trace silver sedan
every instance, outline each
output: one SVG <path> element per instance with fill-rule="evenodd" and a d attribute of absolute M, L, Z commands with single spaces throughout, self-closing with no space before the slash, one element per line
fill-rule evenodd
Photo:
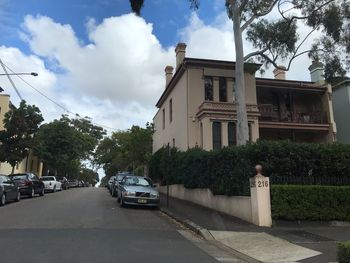
<path fill-rule="evenodd" d="M 154 187 L 151 180 L 147 177 L 133 176 L 125 176 L 119 185 L 120 188 L 118 192 L 118 200 L 122 208 L 126 205 L 138 205 L 158 207 L 159 203 L 159 193 Z"/>

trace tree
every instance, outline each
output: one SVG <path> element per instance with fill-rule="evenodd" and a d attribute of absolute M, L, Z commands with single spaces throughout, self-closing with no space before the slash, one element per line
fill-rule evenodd
<path fill-rule="evenodd" d="M 154 130 L 153 124 L 146 123 L 146 128 L 142 128 L 138 126 L 132 126 L 130 130 L 114 132 L 111 137 L 107 137 L 102 140 L 96 150 L 96 158 L 95 160 L 96 164 L 103 167 L 107 176 L 109 177 L 120 171 L 130 170 L 137 171 L 143 170 L 143 174 L 147 176 L 148 168 L 148 164 L 152 151 L 152 137 Z"/>
<path fill-rule="evenodd" d="M 64 115 L 63 115 L 60 120 L 55 120 L 52 122 L 41 126 L 37 135 L 35 152 L 39 156 L 53 169 L 54 169 L 56 174 L 58 173 L 69 176 L 77 177 L 81 167 L 81 163 L 84 161 L 93 159 L 98 142 L 101 140 L 106 132 L 100 127 L 92 124 L 90 120 L 86 118 L 79 118 L 71 119 Z"/>
<path fill-rule="evenodd" d="M 321 30 L 332 39 L 336 39 L 342 31 L 344 36 L 338 43 L 349 48 L 349 28 L 343 19 L 349 19 L 349 1 L 343 0 L 312 0 L 308 1 L 300 0 L 225 0 L 225 4 L 228 16 L 231 20 L 233 24 L 234 44 L 236 57 L 235 76 L 235 96 L 237 115 L 237 145 L 244 145 L 249 139 L 248 121 L 246 109 L 245 92 L 244 66 L 246 61 L 263 63 L 266 66 L 272 65 L 277 68 L 289 70 L 293 60 L 301 55 L 312 52 L 315 55 L 320 50 L 316 45 L 312 50 L 300 51 L 307 38 L 311 36 L 314 31 Z M 297 20 L 305 23 L 310 29 L 309 33 L 303 38 L 299 40 Z M 245 31 L 247 40 L 251 42 L 253 46 L 256 50 L 248 54 L 244 55 L 243 38 Z M 268 16 L 274 9 L 278 12 L 280 18 L 274 19 L 268 18 Z M 189 0 L 192 8 L 199 9 L 199 0 Z M 132 4 L 132 10 L 138 14 L 143 6 Z M 346 8 L 346 12 L 338 13 L 342 8 Z M 281 63 L 286 63 L 282 67 Z"/>
<path fill-rule="evenodd" d="M 34 137 L 36 133 L 41 122 L 44 120 L 42 116 L 39 108 L 34 105 L 27 105 L 23 99 L 20 104 L 19 108 L 12 109 L 5 114 L 4 122 L 4 126 L 5 130 L 0 131 L 0 161 L 4 162 L 8 162 L 12 167 L 12 174 L 14 171 L 14 169 L 17 163 L 23 160 L 29 154 L 29 150 L 33 148 L 34 144 Z"/>
<path fill-rule="evenodd" d="M 36 137 L 35 154 L 41 158 L 49 167 L 55 171 L 55 175 L 60 174 L 65 175 L 69 172 L 75 171 L 79 171 L 80 160 L 81 154 L 80 141 L 78 137 L 77 133 L 73 127 L 72 127 L 66 122 L 58 120 L 54 120 L 53 122 L 42 125 L 39 130 Z"/>
<path fill-rule="evenodd" d="M 82 168 L 79 174 L 79 180 L 83 180 L 86 183 L 88 183 L 94 186 L 95 186 L 96 183 L 99 182 L 99 178 L 98 173 L 92 170 L 93 169 L 86 168 Z"/>

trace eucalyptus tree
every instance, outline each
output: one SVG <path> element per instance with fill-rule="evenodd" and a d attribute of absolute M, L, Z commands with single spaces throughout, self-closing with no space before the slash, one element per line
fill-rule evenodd
<path fill-rule="evenodd" d="M 345 73 L 342 69 L 341 54 L 331 54 L 331 56 L 337 55 L 335 59 L 328 61 L 330 56 L 327 50 L 341 46 L 349 53 L 350 48 L 349 23 L 349 0 L 311 0 L 307 1 L 301 0 L 223 0 L 228 16 L 231 21 L 234 38 L 234 47 L 236 56 L 235 75 L 235 97 L 237 113 L 237 145 L 244 145 L 249 139 L 248 121 L 246 109 L 244 72 L 245 62 L 258 62 L 267 66 L 271 65 L 284 70 L 289 70 L 294 59 L 304 54 L 308 54 L 315 59 L 325 58 L 327 67 L 332 71 L 332 63 L 337 65 L 339 69 L 336 73 Z M 306 41 L 316 31 L 321 31 L 326 38 L 320 41 L 309 50 L 301 50 Z M 130 0 L 132 9 L 136 14 L 140 15 L 140 11 L 143 6 L 143 1 Z M 243 41 L 244 37 L 251 43 L 255 50 L 245 55 Z M 301 24 L 297 22 L 303 22 L 309 30 L 307 34 L 301 37 L 299 33 Z M 192 8 L 198 9 L 200 0 L 189 0 Z"/>

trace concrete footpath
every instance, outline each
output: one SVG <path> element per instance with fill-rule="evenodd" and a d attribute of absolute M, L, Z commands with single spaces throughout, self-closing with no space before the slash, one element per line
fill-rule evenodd
<path fill-rule="evenodd" d="M 291 262 L 322 263 L 337 262 L 336 252 L 336 245 L 337 241 L 345 241 L 350 240 L 350 224 L 322 222 L 291 222 L 277 221 L 272 228 L 259 227 L 241 220 L 189 202 L 174 198 L 169 198 L 169 207 L 166 206 L 166 196 L 161 194 L 161 210 L 171 216 L 207 239 L 217 241 L 236 252 L 236 255 L 241 255 L 243 259 L 249 262 Z"/>

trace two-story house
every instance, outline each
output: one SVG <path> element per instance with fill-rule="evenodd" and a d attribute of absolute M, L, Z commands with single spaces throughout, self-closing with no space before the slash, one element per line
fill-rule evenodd
<path fill-rule="evenodd" d="M 166 81 L 165 89 L 156 105 L 159 109 L 154 118 L 155 131 L 153 139 L 153 152 L 164 146 L 168 145 L 184 150 L 197 146 L 207 150 L 217 149 L 236 144 L 236 125 L 237 119 L 234 93 L 235 89 L 234 73 L 235 67 L 235 62 L 189 58 L 185 56 L 186 45 L 180 42 L 175 49 L 176 57 L 176 69 L 174 75 L 172 66 L 165 67 Z M 255 73 L 262 65 L 250 63 L 245 63 L 245 90 L 250 140 L 255 141 L 260 138 L 272 140 L 289 139 L 300 142 L 333 142 L 335 138 L 335 124 L 333 118 L 331 95 L 331 87 L 322 83 L 322 79 L 317 79 L 321 83 L 285 80 L 285 71 L 275 70 L 275 79 L 256 78 Z M 313 77 L 321 76 L 318 67 L 312 66 L 310 70 Z"/>

